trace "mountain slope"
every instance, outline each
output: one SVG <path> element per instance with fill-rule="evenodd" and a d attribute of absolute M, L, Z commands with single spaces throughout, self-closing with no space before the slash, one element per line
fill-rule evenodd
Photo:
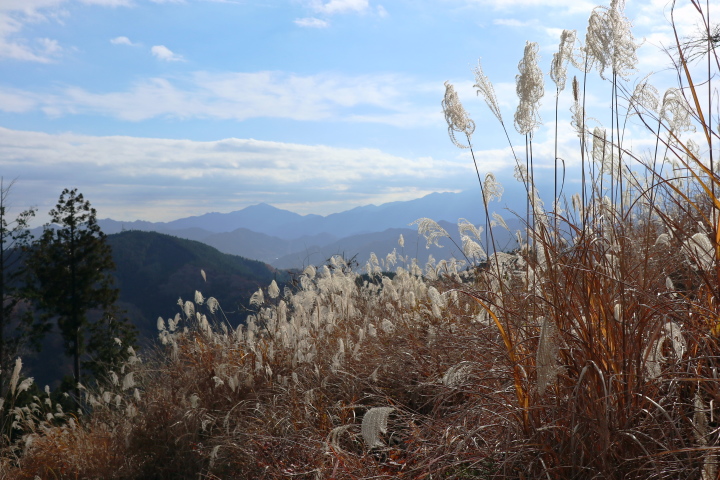
<path fill-rule="evenodd" d="M 156 320 L 160 316 L 166 318 L 174 316 L 179 310 L 177 299 L 193 300 L 195 291 L 200 291 L 203 295 L 216 297 L 232 324 L 236 324 L 243 320 L 250 295 L 260 286 L 265 287 L 275 278 L 280 284 L 287 279 L 287 273 L 279 271 L 262 262 L 222 253 L 214 248 L 199 242 L 187 240 L 153 232 L 127 231 L 107 236 L 108 242 L 112 248 L 116 269 L 115 275 L 120 293 L 120 305 L 128 311 L 130 317 L 144 336 L 155 337 Z M 202 278 L 200 270 L 205 270 L 207 281 Z"/>

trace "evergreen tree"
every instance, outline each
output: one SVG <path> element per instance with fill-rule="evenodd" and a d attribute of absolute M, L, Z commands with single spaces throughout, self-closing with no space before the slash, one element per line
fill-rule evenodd
<path fill-rule="evenodd" d="M 97 375 L 103 362 L 111 364 L 126 358 L 127 346 L 134 342 L 135 334 L 131 325 L 118 315 L 114 305 L 118 298 L 119 291 L 113 286 L 113 278 L 110 272 L 115 269 L 110 247 L 96 220 L 96 212 L 77 190 L 64 189 L 56 206 L 49 214 L 53 225 L 46 225 L 41 237 L 33 246 L 28 265 L 33 274 L 31 288 L 40 308 L 45 311 L 47 316 L 55 318 L 64 341 L 66 354 L 72 357 L 76 397 L 79 392 L 77 385 L 82 376 L 81 366 Z M 96 322 L 89 322 L 88 315 L 90 310 L 104 312 Z M 124 349 L 112 349 L 107 342 L 114 342 Z M 100 342 L 103 333 L 107 338 Z"/>

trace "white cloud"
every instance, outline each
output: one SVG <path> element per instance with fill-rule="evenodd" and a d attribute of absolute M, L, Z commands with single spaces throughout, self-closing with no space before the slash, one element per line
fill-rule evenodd
<path fill-rule="evenodd" d="M 150 78 L 135 84 L 129 90 L 103 93 L 91 92 L 79 87 L 68 87 L 50 94 L 37 94 L 16 89 L 0 88 L 0 100 L 3 95 L 14 100 L 8 103 L 13 108 L 38 109 L 51 116 L 82 114 L 100 114 L 130 121 L 140 121 L 158 117 L 231 119 L 240 121 L 252 118 L 283 118 L 308 121 L 329 120 L 340 120 L 382 123 L 407 127 L 432 124 L 443 121 L 435 101 L 442 91 L 442 85 L 429 85 L 396 75 L 354 75 L 321 74 L 302 76 L 278 72 L 227 73 L 196 72 L 185 77 L 161 78 Z M 362 116 L 357 113 L 357 107 L 363 110 Z M 5 109 L 1 102 L 0 109 Z"/>
<path fill-rule="evenodd" d="M 517 11 L 524 8 L 539 8 L 541 9 L 554 8 L 564 9 L 567 13 L 576 14 L 583 13 L 588 14 L 596 4 L 595 2 L 590 2 L 586 0 L 457 0 L 461 3 L 472 6 L 490 7 L 496 10 L 508 10 Z"/>
<path fill-rule="evenodd" d="M 45 63 L 53 62 L 64 50 L 56 40 L 45 38 L 26 38 L 21 34 L 25 26 L 32 23 L 58 21 L 68 14 L 61 7 L 70 0 L 0 0 L 0 59 Z M 82 4 L 110 7 L 130 6 L 133 0 L 79 0 Z"/>
<path fill-rule="evenodd" d="M 13 195 L 17 205 L 37 205 L 43 213 L 53 205 L 60 191 L 70 185 L 78 187 L 101 213 L 102 217 L 109 216 L 121 219 L 136 218 L 151 220 L 165 220 L 213 211 L 230 211 L 263 201 L 278 203 L 296 203 L 298 198 L 303 198 L 307 211 L 322 213 L 315 203 L 322 204 L 324 210 L 339 211 L 361 204 L 381 203 L 389 198 L 406 200 L 400 192 L 426 192 L 457 187 L 457 176 L 465 174 L 468 169 L 428 157 L 408 158 L 369 148 L 353 149 L 242 139 L 227 139 L 207 142 L 114 136 L 100 137 L 68 133 L 56 134 L 11 130 L 0 127 L 0 156 L 3 160 L 3 173 L 10 178 L 20 177 Z"/>
<path fill-rule="evenodd" d="M 316 28 L 325 28 L 329 26 L 328 22 L 324 20 L 312 17 L 308 18 L 300 18 L 295 20 L 294 23 L 301 27 Z"/>
<path fill-rule="evenodd" d="M 124 36 L 119 36 L 110 40 L 110 43 L 114 45 L 140 46 L 138 45 L 140 44 L 133 43 L 128 37 Z"/>
<path fill-rule="evenodd" d="M 80 0 L 80 4 L 81 3 L 89 5 L 94 5 L 110 7 L 130 6 L 133 4 L 132 0 Z"/>
<path fill-rule="evenodd" d="M 331 0 L 326 3 L 316 0 L 312 2 L 311 6 L 314 10 L 328 15 L 348 13 L 362 13 L 368 10 L 369 6 L 368 0 Z"/>
<path fill-rule="evenodd" d="M 10 89 L 6 89 L 5 91 L 0 90 L 0 111 L 15 113 L 23 113 L 31 111 L 38 107 L 38 103 L 31 93 Z"/>
<path fill-rule="evenodd" d="M 152 47 L 151 48 L 151 52 L 154 56 L 160 60 L 165 61 L 171 62 L 178 61 L 184 61 L 183 57 L 174 53 L 170 49 L 163 45 L 157 45 Z"/>
<path fill-rule="evenodd" d="M 532 22 L 526 21 L 521 21 L 517 19 L 512 18 L 508 19 L 496 19 L 492 21 L 496 25 L 506 26 L 513 27 L 526 27 L 532 25 Z"/>
<path fill-rule="evenodd" d="M 377 14 L 382 18 L 384 18 L 388 16 L 389 14 L 385 8 L 381 5 L 380 4 L 377 8 Z"/>

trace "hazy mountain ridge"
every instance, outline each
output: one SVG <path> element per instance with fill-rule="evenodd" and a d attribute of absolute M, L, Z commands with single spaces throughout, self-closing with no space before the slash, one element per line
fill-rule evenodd
<path fill-rule="evenodd" d="M 309 263 L 321 263 L 334 254 L 357 256 L 358 261 L 365 263 L 371 251 L 383 258 L 397 245 L 397 238 L 402 232 L 408 243 L 417 243 L 417 229 L 408 225 L 419 218 L 426 217 L 449 225 L 446 229 L 455 239 L 457 229 L 455 225 L 459 218 L 466 218 L 477 224 L 484 224 L 479 191 L 468 191 L 457 193 L 434 193 L 415 200 L 363 206 L 325 216 L 315 215 L 301 215 L 263 203 L 230 213 L 209 213 L 166 222 L 151 222 L 143 221 L 123 222 L 110 219 L 99 220 L 99 224 L 107 235 L 128 230 L 152 231 L 203 242 L 225 253 L 242 256 L 269 263 L 279 268 L 298 268 Z M 424 247 L 417 252 L 419 262 L 424 262 L 431 251 L 435 258 L 445 258 L 450 255 L 463 256 L 458 252 L 452 254 L 446 249 L 431 248 L 429 253 Z M 497 242 L 500 250 L 508 241 Z M 389 230 L 398 230 L 392 233 L 384 233 Z"/>

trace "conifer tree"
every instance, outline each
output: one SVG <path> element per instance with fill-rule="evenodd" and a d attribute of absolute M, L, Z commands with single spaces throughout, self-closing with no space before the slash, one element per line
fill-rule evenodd
<path fill-rule="evenodd" d="M 98 373 L 97 362 L 112 362 L 126 350 L 114 350 L 107 345 L 117 337 L 125 348 L 134 341 L 135 335 L 131 325 L 118 315 L 114 305 L 118 298 L 119 291 L 115 288 L 111 272 L 115 269 L 111 249 L 97 222 L 96 211 L 77 189 L 64 189 L 55 208 L 49 212 L 52 225 L 46 225 L 40 239 L 34 244 L 28 263 L 33 275 L 31 287 L 38 304 L 48 317 L 55 318 L 64 342 L 66 355 L 72 357 L 75 389 L 75 394 L 79 393 L 77 385 L 81 380 L 83 366 L 94 374 Z M 88 320 L 89 310 L 102 311 L 101 319 L 93 323 Z M 97 342 L 104 324 L 109 327 L 107 342 Z M 84 362 L 80 360 L 89 354 L 91 362 Z"/>

